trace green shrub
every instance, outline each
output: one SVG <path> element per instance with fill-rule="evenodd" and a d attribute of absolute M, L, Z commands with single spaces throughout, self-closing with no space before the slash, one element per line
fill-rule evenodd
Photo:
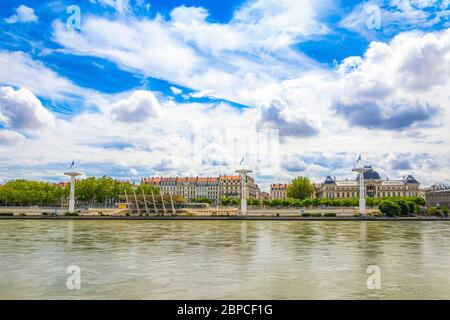
<path fill-rule="evenodd" d="M 430 207 L 428 211 L 429 215 L 436 216 L 441 216 L 441 214 L 438 208 L 434 207 Z"/>
<path fill-rule="evenodd" d="M 311 213 L 304 213 L 300 215 L 303 217 L 311 217 Z"/>
<path fill-rule="evenodd" d="M 312 212 L 311 217 L 322 217 L 322 214 L 320 213 L 313 213 Z"/>
<path fill-rule="evenodd" d="M 412 215 L 419 213 L 420 208 L 419 207 L 415 202 L 411 201 L 406 201 L 406 204 L 408 207 L 409 214 L 413 214 Z"/>
<path fill-rule="evenodd" d="M 368 214 L 373 217 L 381 217 L 382 215 L 382 213 L 380 212 L 375 212 Z"/>
<path fill-rule="evenodd" d="M 444 207 L 442 210 L 443 215 L 446 217 L 448 217 L 450 209 L 449 211 L 449 208 L 445 207 Z"/>
<path fill-rule="evenodd" d="M 406 201 L 404 200 L 398 200 L 397 203 L 399 205 L 400 209 L 400 215 L 402 216 L 406 216 L 408 215 L 410 211 L 409 206 L 408 206 Z"/>
<path fill-rule="evenodd" d="M 75 212 L 71 213 L 70 212 L 66 212 L 65 215 L 66 216 L 79 216 L 79 213 Z"/>
<path fill-rule="evenodd" d="M 15 214 L 11 213 L 0 213 L 0 216 L 12 216 Z"/>
<path fill-rule="evenodd" d="M 411 200 L 417 204 L 419 206 L 425 206 L 426 202 L 425 199 L 424 199 L 421 197 L 415 196 L 417 197 L 412 197 Z"/>
<path fill-rule="evenodd" d="M 379 209 L 384 215 L 390 217 L 397 216 L 401 214 L 401 207 L 396 203 L 392 201 L 386 200 L 388 201 L 384 201 L 380 204 Z"/>
<path fill-rule="evenodd" d="M 337 216 L 336 213 L 326 213 L 322 216 L 327 217 L 336 217 Z"/>
<path fill-rule="evenodd" d="M 302 201 L 302 206 L 306 207 L 310 207 L 313 203 L 312 204 L 312 199 L 308 198 L 303 200 Z"/>

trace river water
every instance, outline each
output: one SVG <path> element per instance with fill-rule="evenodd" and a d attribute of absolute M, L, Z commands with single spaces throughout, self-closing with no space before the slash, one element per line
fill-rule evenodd
<path fill-rule="evenodd" d="M 0 299 L 401 299 L 450 299 L 450 222 L 427 222 L 253 221 L 53 221 L 2 220 L 0 224 Z M 375 274 L 367 273 L 369 267 L 380 271 L 380 289 L 373 288 Z M 73 278 L 78 275 L 66 272 L 80 269 L 80 289 L 73 289 Z M 371 286 L 366 285 L 369 277 Z"/>

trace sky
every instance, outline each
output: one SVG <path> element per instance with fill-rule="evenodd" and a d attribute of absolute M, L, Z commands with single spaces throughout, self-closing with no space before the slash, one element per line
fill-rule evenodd
<path fill-rule="evenodd" d="M 236 0 L 216 1 L 194 0 L 139 0 L 21 1 L 1 0 L 0 5 L 0 184 L 18 178 L 65 182 L 64 173 L 74 160 L 74 169 L 88 176 L 110 176 L 122 180 L 136 181 L 148 176 L 214 176 L 232 173 L 241 166 L 248 167 L 263 191 L 272 183 L 286 183 L 300 174 L 320 183 L 329 175 L 338 179 L 355 178 L 351 170 L 360 154 L 365 164 L 373 166 L 383 178 L 398 179 L 412 173 L 424 186 L 450 183 L 450 0 Z"/>

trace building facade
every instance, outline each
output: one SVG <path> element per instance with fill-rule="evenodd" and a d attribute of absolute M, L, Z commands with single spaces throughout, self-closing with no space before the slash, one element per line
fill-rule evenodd
<path fill-rule="evenodd" d="M 162 194 L 182 195 L 188 202 L 195 198 L 207 198 L 211 199 L 213 203 L 220 203 L 220 199 L 225 197 L 234 198 L 241 198 L 242 182 L 241 176 L 237 175 L 235 176 L 224 175 L 217 177 L 154 177 L 141 179 L 142 184 L 152 185 L 159 188 Z M 258 199 L 259 195 L 259 189 L 252 177 L 247 176 L 246 186 L 247 198 L 252 199 Z"/>
<path fill-rule="evenodd" d="M 270 198 L 273 199 L 286 199 L 287 197 L 287 189 L 289 185 L 287 184 L 273 184 L 271 185 L 270 186 Z"/>
<path fill-rule="evenodd" d="M 450 208 L 450 186 L 432 186 L 432 187 L 426 190 L 425 193 L 426 204 L 428 208 L 431 207 L 443 207 Z"/>
<path fill-rule="evenodd" d="M 398 196 L 400 197 L 419 196 L 420 190 L 420 183 L 411 175 L 398 180 L 382 180 L 379 174 L 370 166 L 366 166 L 367 171 L 363 174 L 366 193 L 366 197 L 371 198 L 393 197 Z M 322 184 L 318 185 L 316 192 L 316 197 L 321 198 L 352 198 L 359 197 L 359 175 L 353 180 L 337 180 L 329 176 L 325 180 Z"/>

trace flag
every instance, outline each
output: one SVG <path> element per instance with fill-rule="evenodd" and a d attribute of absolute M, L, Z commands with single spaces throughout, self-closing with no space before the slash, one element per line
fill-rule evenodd
<path fill-rule="evenodd" d="M 362 159 L 361 154 L 360 154 L 358 158 L 357 163 L 359 163 Z"/>
<path fill-rule="evenodd" d="M 71 169 L 74 165 L 75 163 L 73 160 L 70 166 Z"/>
<path fill-rule="evenodd" d="M 243 156 L 240 162 L 240 165 L 243 165 L 244 164 L 245 156 Z"/>

